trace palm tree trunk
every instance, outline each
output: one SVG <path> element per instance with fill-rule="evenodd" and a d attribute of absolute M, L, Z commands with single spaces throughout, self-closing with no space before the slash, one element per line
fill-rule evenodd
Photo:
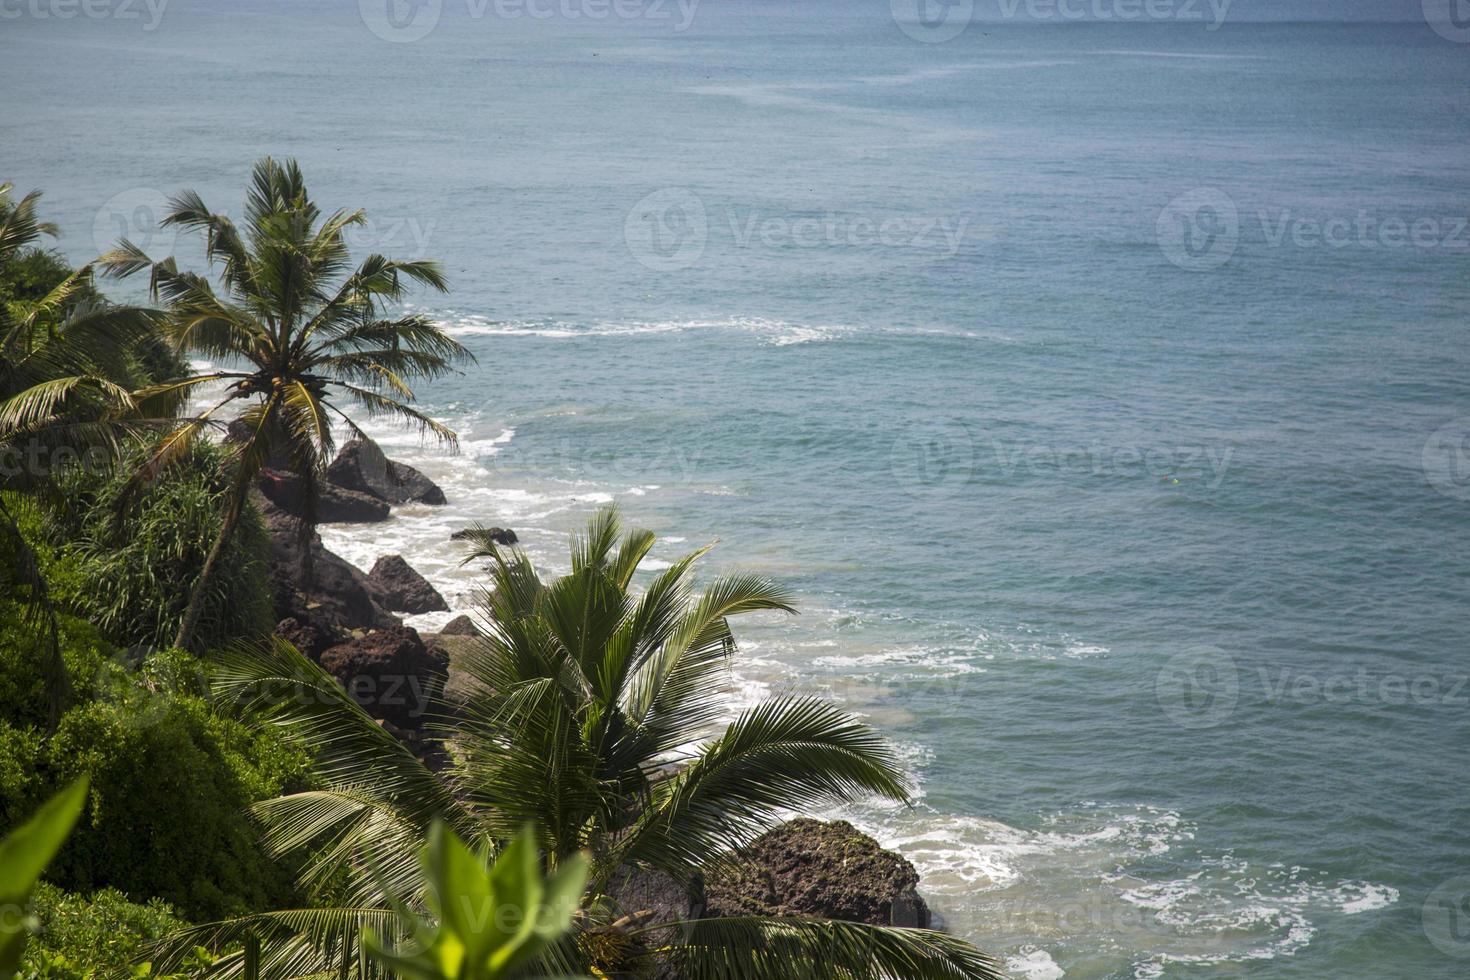
<path fill-rule="evenodd" d="M 203 611 L 205 595 L 216 566 L 231 538 L 242 514 L 244 502 L 244 489 L 238 489 L 226 509 L 220 530 L 207 555 L 198 577 L 193 587 L 181 622 L 173 643 L 174 647 L 187 650 L 193 639 L 193 635 Z"/>

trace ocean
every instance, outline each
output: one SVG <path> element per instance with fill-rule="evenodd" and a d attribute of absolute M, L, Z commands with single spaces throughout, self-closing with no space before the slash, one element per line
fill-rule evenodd
<path fill-rule="evenodd" d="M 512 528 L 548 573 L 564 568 L 567 537 L 605 503 L 661 536 L 650 567 L 717 539 L 708 567 L 764 572 L 796 591 L 801 614 L 742 623 L 730 709 L 788 690 L 833 696 L 890 734 L 914 771 L 913 807 L 863 806 L 840 813 L 914 861 L 945 927 L 1003 956 L 1017 978 L 1455 978 L 1470 975 L 1470 660 L 1465 643 L 1470 552 L 1470 26 L 1448 2 L 1381 4 L 979 0 L 876 3 L 635 0 L 443 0 L 286 3 L 0 0 L 0 178 L 40 190 L 67 257 L 86 262 L 120 235 L 197 264 L 200 246 L 154 227 L 166 195 L 195 187 L 214 208 L 239 213 L 250 164 L 265 153 L 298 158 L 320 205 L 368 209 L 357 250 L 442 260 L 453 292 L 413 298 L 478 356 L 462 375 L 420 387 L 420 403 L 461 433 L 458 456 L 380 426 L 385 447 L 442 483 L 449 505 L 401 507 L 386 525 L 324 527 L 327 544 L 360 565 L 401 551 L 463 611 L 478 580 L 447 536 L 473 520 Z"/>

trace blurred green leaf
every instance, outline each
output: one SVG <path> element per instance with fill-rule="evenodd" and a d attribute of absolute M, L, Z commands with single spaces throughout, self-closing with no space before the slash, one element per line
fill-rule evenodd
<path fill-rule="evenodd" d="M 51 799 L 29 820 L 0 841 L 0 980 L 9 980 L 18 970 L 29 931 L 24 914 L 36 884 L 46 867 L 64 843 L 80 815 L 87 797 L 87 778 L 83 777 Z"/>

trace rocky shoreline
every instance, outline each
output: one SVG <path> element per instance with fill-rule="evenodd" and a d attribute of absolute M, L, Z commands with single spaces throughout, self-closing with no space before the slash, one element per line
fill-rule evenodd
<path fill-rule="evenodd" d="M 445 720 L 429 704 L 440 695 L 451 708 L 473 684 L 456 666 L 481 633 L 470 615 L 457 615 L 438 632 L 421 634 L 396 615 L 450 610 L 448 603 L 400 554 L 383 554 L 366 573 L 324 547 L 318 534 L 303 537 L 298 515 L 302 512 L 299 479 L 276 469 L 266 469 L 257 484 L 255 502 L 269 529 L 277 632 L 329 672 L 367 712 L 436 770 L 446 761 L 436 727 Z M 631 871 L 615 890 L 628 915 L 652 909 L 671 919 L 751 915 L 812 916 L 903 927 L 929 928 L 932 915 L 918 892 L 919 874 L 911 863 L 844 821 L 826 822 L 803 818 L 780 825 L 756 840 L 734 860 L 706 870 L 705 878 L 689 888 L 650 871 Z M 412 467 L 386 459 L 375 446 L 356 440 L 346 444 L 328 470 L 317 511 L 321 523 L 386 521 L 394 505 L 410 502 L 445 504 L 443 491 Z M 495 541 L 514 545 L 515 531 L 495 527 Z"/>

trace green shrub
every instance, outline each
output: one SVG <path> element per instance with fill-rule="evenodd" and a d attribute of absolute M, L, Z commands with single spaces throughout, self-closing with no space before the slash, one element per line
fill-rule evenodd
<path fill-rule="evenodd" d="M 32 533 L 44 533 L 52 549 L 45 570 L 53 595 L 72 612 L 96 624 L 110 641 L 120 646 L 164 646 L 171 641 L 188 600 L 190 589 L 220 526 L 220 498 L 228 485 L 221 473 L 222 451 L 203 443 L 125 509 L 118 500 L 141 457 L 126 458 L 111 474 L 72 473 L 64 484 L 70 513 L 54 514 L 47 530 L 32 526 Z M 258 514 L 251 508 L 241 521 L 218 565 L 195 636 L 201 649 L 267 633 L 274 623 L 269 567 L 269 537 Z"/>
<path fill-rule="evenodd" d="M 36 626 L 27 619 L 21 604 L 0 599 L 0 717 L 20 726 L 41 726 L 46 723 L 48 708 L 43 670 L 39 658 L 42 647 L 37 643 Z M 84 621 L 61 613 L 56 617 L 63 658 L 74 686 L 89 690 L 106 683 L 112 672 L 111 661 L 113 650 L 96 629 Z"/>
<path fill-rule="evenodd" d="M 158 896 L 195 921 L 281 905 L 293 897 L 289 870 L 264 856 L 247 812 L 252 802 L 306 787 L 309 758 L 304 747 L 274 730 L 259 730 L 217 711 L 200 693 L 201 663 L 178 650 L 150 656 L 135 664 L 116 654 L 69 620 L 62 645 L 79 701 L 62 716 L 54 734 L 44 736 L 44 700 L 26 680 L 38 671 L 35 647 L 0 646 L 0 681 L 22 692 L 0 702 L 0 827 L 13 825 L 56 790 L 84 772 L 91 775 L 88 808 L 46 877 L 56 885 L 78 893 L 112 886 L 136 901 Z M 10 623 L 0 622 L 0 637 L 15 629 L 16 606 L 10 605 Z"/>
<path fill-rule="evenodd" d="M 102 976 L 152 976 L 151 972 L 134 971 L 133 963 L 146 956 L 149 944 L 187 924 L 165 903 L 155 898 L 144 904 L 131 903 L 124 894 L 114 889 L 103 889 L 90 896 L 70 893 L 43 882 L 37 889 L 33 910 L 40 930 L 27 949 L 20 973 L 21 980 L 77 980 Z"/>

